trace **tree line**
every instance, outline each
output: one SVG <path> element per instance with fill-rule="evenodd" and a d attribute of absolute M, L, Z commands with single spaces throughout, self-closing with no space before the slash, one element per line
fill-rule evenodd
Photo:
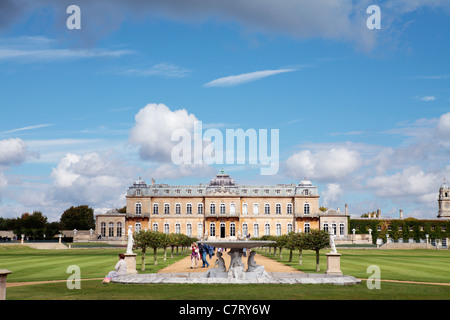
<path fill-rule="evenodd" d="M 71 207 L 64 211 L 59 221 L 52 222 L 48 222 L 48 218 L 40 211 L 35 211 L 32 213 L 23 213 L 20 217 L 12 218 L 0 218 L 0 230 L 12 230 L 15 234 L 19 236 L 23 234 L 34 240 L 38 240 L 49 239 L 60 233 L 60 230 L 71 230 L 75 229 L 80 230 L 87 230 L 95 228 L 94 210 L 86 205 L 80 205 L 82 206 Z"/>

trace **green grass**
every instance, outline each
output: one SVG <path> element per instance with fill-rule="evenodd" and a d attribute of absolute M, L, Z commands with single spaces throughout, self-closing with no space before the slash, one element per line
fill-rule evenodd
<path fill-rule="evenodd" d="M 363 280 L 362 285 L 346 286 L 322 285 L 203 285 L 183 284 L 177 285 L 165 284 L 127 285 L 112 283 L 103 286 L 99 280 L 81 281 L 81 290 L 69 290 L 64 282 L 7 288 L 7 300 L 33 300 L 37 299 L 50 300 L 138 300 L 142 299 L 165 300 L 230 300 L 297 300 L 301 299 L 382 300 L 421 300 L 425 299 L 446 300 L 450 298 L 450 286 L 381 282 L 381 290 L 369 290 Z M 8 282 L 59 280 L 65 280 L 71 275 L 66 273 L 68 265 L 79 265 L 82 279 L 101 278 L 114 267 L 118 255 L 124 249 L 83 249 L 61 250 L 37 250 L 22 246 L 0 246 L 0 269 L 8 269 L 14 272 L 7 277 Z M 378 265 L 381 270 L 381 278 L 386 279 L 450 283 L 450 251 L 419 250 L 341 250 L 341 269 L 346 274 L 361 278 L 369 278 L 366 272 L 368 265 Z M 315 272 L 315 254 L 311 251 L 305 251 L 303 257 L 303 266 L 298 266 L 298 254 L 294 251 L 293 262 L 288 264 L 289 253 L 286 249 L 280 262 L 291 265 L 307 272 Z M 146 272 L 154 272 L 184 257 L 181 253 L 170 260 L 170 251 L 165 262 L 162 258 L 162 249 L 158 253 L 158 266 L 153 266 L 153 252 L 148 252 L 146 256 Z M 321 254 L 321 273 L 326 270 L 326 249 Z M 142 254 L 138 251 L 137 267 L 139 271 Z"/>
<path fill-rule="evenodd" d="M 359 278 L 368 278 L 371 274 L 367 273 L 367 267 L 371 265 L 377 265 L 380 269 L 382 279 L 414 281 L 425 282 L 433 282 L 450 283 L 450 251 L 446 250 L 340 250 L 341 256 L 341 270 L 344 274 L 353 276 Z M 283 250 L 282 259 L 279 259 L 278 251 L 275 257 L 271 254 L 264 254 L 264 250 L 260 250 L 259 252 L 280 262 L 305 272 L 315 272 L 315 252 L 307 250 L 303 252 L 303 265 L 299 267 L 298 260 L 298 251 L 294 251 L 292 262 L 288 262 L 289 256 L 289 250 Z M 326 271 L 326 254 L 327 250 L 322 250 L 320 254 L 320 267 L 322 273 Z"/>

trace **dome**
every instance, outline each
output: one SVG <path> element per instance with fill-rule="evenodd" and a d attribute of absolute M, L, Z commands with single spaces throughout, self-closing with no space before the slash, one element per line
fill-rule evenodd
<path fill-rule="evenodd" d="M 441 189 L 449 189 L 449 187 L 447 183 L 446 182 L 446 181 L 444 177 L 444 181 L 440 188 Z"/>
<path fill-rule="evenodd" d="M 209 185 L 212 186 L 235 186 L 235 180 L 231 178 L 227 173 L 226 175 L 222 169 L 221 173 L 217 174 L 216 177 L 211 180 Z"/>
<path fill-rule="evenodd" d="M 299 185 L 300 186 L 304 187 L 308 186 L 312 186 L 312 182 L 308 180 L 306 178 L 300 182 Z"/>
<path fill-rule="evenodd" d="M 139 177 L 137 181 L 134 182 L 133 187 L 138 188 L 147 187 L 147 185 L 145 181 L 141 180 L 141 177 Z"/>

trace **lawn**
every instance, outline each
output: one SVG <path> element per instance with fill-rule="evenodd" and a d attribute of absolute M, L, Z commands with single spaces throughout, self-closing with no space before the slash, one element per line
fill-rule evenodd
<path fill-rule="evenodd" d="M 7 288 L 7 300 L 107 300 L 139 300 L 143 299 L 160 300 L 289 300 L 309 299 L 378 300 L 420 300 L 429 299 L 438 300 L 450 298 L 450 286 L 382 282 L 380 290 L 369 290 L 364 280 L 362 285 L 349 286 L 317 285 L 176 285 L 163 284 L 131 285 L 114 284 L 102 285 L 100 280 L 81 281 L 81 290 L 69 290 L 64 282 Z M 68 265 L 79 265 L 82 279 L 101 278 L 108 272 L 112 270 L 117 260 L 117 255 L 124 249 L 82 249 L 60 250 L 37 250 L 22 246 L 0 246 L 0 269 L 8 269 L 14 272 L 7 277 L 8 283 L 13 282 L 55 280 L 65 280 L 70 276 L 66 272 Z M 365 279 L 371 275 L 365 272 L 369 265 L 378 265 L 381 270 L 381 279 L 408 280 L 426 282 L 441 282 L 450 283 L 450 251 L 420 250 L 342 250 L 341 265 L 343 273 Z M 315 254 L 311 251 L 305 251 L 303 258 L 303 266 L 298 267 L 298 254 L 294 252 L 293 263 L 287 263 L 289 252 L 284 250 L 281 262 L 297 267 L 306 272 L 315 272 Z M 145 272 L 155 272 L 161 268 L 184 257 L 186 255 L 175 255 L 172 261 L 168 252 L 168 259 L 163 262 L 162 249 L 158 254 L 158 265 L 153 267 L 153 253 L 147 253 Z M 321 255 L 321 273 L 326 269 L 325 250 Z M 141 254 L 138 250 L 137 268 L 140 269 Z"/>

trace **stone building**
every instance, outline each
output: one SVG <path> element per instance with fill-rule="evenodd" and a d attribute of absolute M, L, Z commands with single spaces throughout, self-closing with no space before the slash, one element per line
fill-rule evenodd
<path fill-rule="evenodd" d="M 239 185 L 227 174 L 223 172 L 217 174 L 207 185 L 173 185 L 153 183 L 149 185 L 139 178 L 127 191 L 127 198 L 125 221 L 125 231 L 131 224 L 133 231 L 149 229 L 166 233 L 183 233 L 197 238 L 208 237 L 208 239 L 236 239 L 249 235 L 253 237 L 260 237 L 264 235 L 280 235 L 292 232 L 308 232 L 312 229 L 334 228 L 335 235 L 342 237 L 346 236 L 348 232 L 348 212 L 342 213 L 336 210 L 323 213 L 319 209 L 319 197 L 318 188 L 309 181 L 304 180 L 297 184 L 257 185 Z M 111 234 L 109 230 L 115 230 L 111 222 L 105 222 L 104 226 L 108 231 L 104 230 L 103 234 Z M 327 220 L 321 223 L 321 217 Z"/>

